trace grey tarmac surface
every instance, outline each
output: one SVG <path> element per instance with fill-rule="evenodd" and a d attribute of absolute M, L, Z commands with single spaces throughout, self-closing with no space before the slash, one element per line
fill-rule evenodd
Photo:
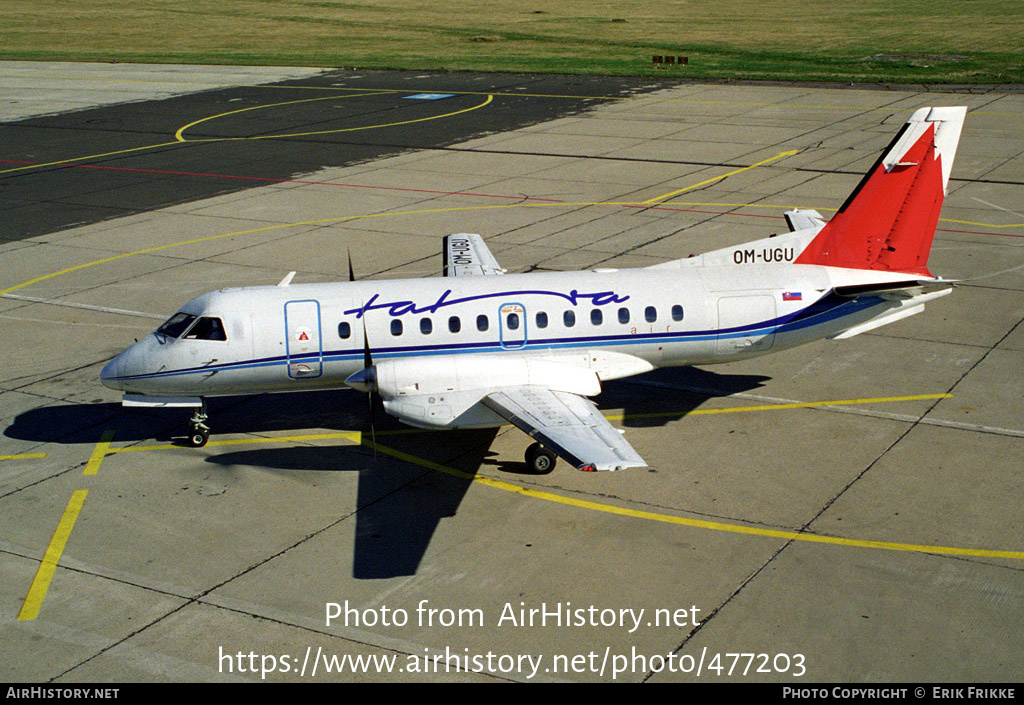
<path fill-rule="evenodd" d="M 293 153 L 300 168 L 353 137 L 337 132 L 362 119 L 360 142 L 375 148 L 370 114 L 349 115 L 346 100 L 326 101 L 321 117 L 263 93 L 257 83 L 307 77 L 261 73 L 245 83 L 248 111 L 174 112 L 198 96 L 149 96 L 156 126 L 104 124 L 104 141 L 140 147 L 139 132 L 169 141 L 184 126 L 205 130 L 186 168 L 166 168 L 167 150 L 137 150 L 125 164 L 88 152 L 65 153 L 54 122 L 38 159 L 0 153 L 0 166 L 37 179 L 34 194 L 82 185 L 89 165 L 125 168 L 78 191 L 70 206 L 124 201 L 124 212 L 0 242 L 0 341 L 6 362 L 0 375 L 0 634 L 5 651 L 0 680 L 25 682 L 226 681 L 541 681 L 1014 682 L 1024 673 L 1024 529 L 1020 507 L 1024 458 L 1024 129 L 1024 95 L 693 84 L 591 95 L 550 78 L 517 92 L 576 100 L 544 118 L 506 129 L 516 90 L 471 89 L 451 76 L 413 76 L 416 91 L 455 94 L 432 102 L 427 122 L 386 125 L 394 151 L 305 171 L 272 172 Z M 191 298 L 219 286 L 275 283 L 292 269 L 300 282 L 344 279 L 349 246 L 361 278 L 437 275 L 443 235 L 479 231 L 509 271 L 641 266 L 783 231 L 786 208 L 836 209 L 915 108 L 940 103 L 970 107 L 930 263 L 932 271 L 962 283 L 923 314 L 850 340 L 825 341 L 774 356 L 702 369 L 671 369 L 607 384 L 598 402 L 652 467 L 615 473 L 580 474 L 562 465 L 545 477 L 522 473 L 527 437 L 512 427 L 489 433 L 420 433 L 378 416 L 377 453 L 367 444 L 366 397 L 350 391 L 220 399 L 211 403 L 213 438 L 203 449 L 181 447 L 184 413 L 131 411 L 97 381 L 103 363 Z M 270 177 L 249 187 L 143 206 L 132 199 L 147 188 L 116 178 L 159 169 L 166 189 L 244 174 L 259 177 L 261 159 Z M 48 105 L 49 85 L 17 84 L 36 115 L 88 103 L 95 81 L 78 65 L 78 82 Z M 407 75 L 314 74 L 327 82 L 359 80 L 383 96 L 363 107 L 405 109 L 394 85 Z M 444 141 L 445 120 L 458 121 L 461 139 Z M 326 623 L 329 603 L 355 610 Z M 452 117 L 445 101 L 474 109 Z M 4 111 L 4 128 L 26 116 Z M 3 211 L 33 206 L 26 197 Z"/>

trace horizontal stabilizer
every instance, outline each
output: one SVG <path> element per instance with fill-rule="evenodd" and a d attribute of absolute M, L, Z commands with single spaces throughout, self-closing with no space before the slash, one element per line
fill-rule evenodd
<path fill-rule="evenodd" d="M 803 209 L 796 209 L 784 213 L 789 229 L 794 232 L 822 227 L 826 223 L 819 212 L 815 210 Z"/>
<path fill-rule="evenodd" d="M 926 303 L 951 293 L 951 287 L 936 289 L 926 293 L 911 294 L 911 290 L 880 295 L 884 298 L 892 300 L 895 304 L 883 310 L 880 314 L 831 336 L 830 339 L 846 339 L 904 319 L 924 311 Z"/>
<path fill-rule="evenodd" d="M 950 280 L 936 279 L 921 279 L 914 280 L 834 286 L 835 295 L 848 298 L 855 298 L 863 296 L 882 296 L 888 298 L 910 298 L 934 291 L 951 289 L 955 282 Z"/>
<path fill-rule="evenodd" d="M 443 253 L 443 274 L 448 277 L 461 276 L 475 276 L 503 274 L 507 271 L 500 266 L 479 234 L 460 233 L 446 236 L 444 240 Z"/>

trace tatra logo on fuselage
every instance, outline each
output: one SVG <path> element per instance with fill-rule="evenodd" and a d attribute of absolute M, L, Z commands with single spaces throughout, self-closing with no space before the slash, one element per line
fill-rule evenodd
<path fill-rule="evenodd" d="M 420 307 L 414 301 L 408 300 L 378 302 L 379 294 L 375 294 L 362 306 L 344 311 L 345 315 L 355 314 L 356 318 L 362 318 L 367 312 L 377 310 L 387 310 L 392 317 L 399 317 L 408 314 L 417 315 L 427 313 L 434 314 L 441 308 L 494 298 L 506 299 L 511 297 L 532 296 L 550 296 L 563 299 L 575 306 L 587 299 L 593 306 L 601 306 L 626 302 L 630 298 L 627 294 L 621 296 L 612 291 L 605 291 L 590 293 L 581 293 L 574 289 L 567 293 L 543 290 L 526 290 L 504 291 L 452 299 L 447 298 L 452 294 L 452 289 L 446 289 L 434 303 Z"/>

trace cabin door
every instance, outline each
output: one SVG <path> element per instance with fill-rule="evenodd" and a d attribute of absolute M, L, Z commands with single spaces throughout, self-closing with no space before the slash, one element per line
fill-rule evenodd
<path fill-rule="evenodd" d="M 527 323 L 525 307 L 517 303 L 505 303 L 500 307 L 499 316 L 499 341 L 502 348 L 508 350 L 513 350 L 525 347 L 527 340 Z"/>
<path fill-rule="evenodd" d="M 293 379 L 303 379 L 320 377 L 322 373 L 323 354 L 321 336 L 321 312 L 319 302 L 315 300 L 288 301 L 284 308 L 287 368 L 289 377 Z"/>

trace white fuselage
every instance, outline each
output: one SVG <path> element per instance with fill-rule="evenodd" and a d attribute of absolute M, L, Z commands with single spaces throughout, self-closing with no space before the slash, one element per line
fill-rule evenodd
<path fill-rule="evenodd" d="M 364 328 L 374 364 L 403 360 L 396 375 L 410 377 L 418 392 L 434 377 L 459 379 L 438 384 L 467 389 L 467 376 L 493 376 L 489 384 L 501 383 L 502 370 L 526 359 L 550 360 L 592 370 L 601 381 L 627 376 L 663 366 L 720 363 L 768 353 L 836 334 L 873 317 L 892 303 L 879 298 L 845 299 L 835 296 L 827 267 L 762 263 L 691 266 L 684 259 L 678 267 L 349 282 L 225 289 L 193 299 L 180 310 L 198 317 L 215 317 L 222 322 L 225 340 L 174 338 L 154 332 L 118 356 L 103 370 L 103 384 L 137 395 L 202 397 L 233 394 L 294 391 L 344 387 L 346 378 L 364 367 Z M 403 380 L 391 379 L 397 394 Z"/>

